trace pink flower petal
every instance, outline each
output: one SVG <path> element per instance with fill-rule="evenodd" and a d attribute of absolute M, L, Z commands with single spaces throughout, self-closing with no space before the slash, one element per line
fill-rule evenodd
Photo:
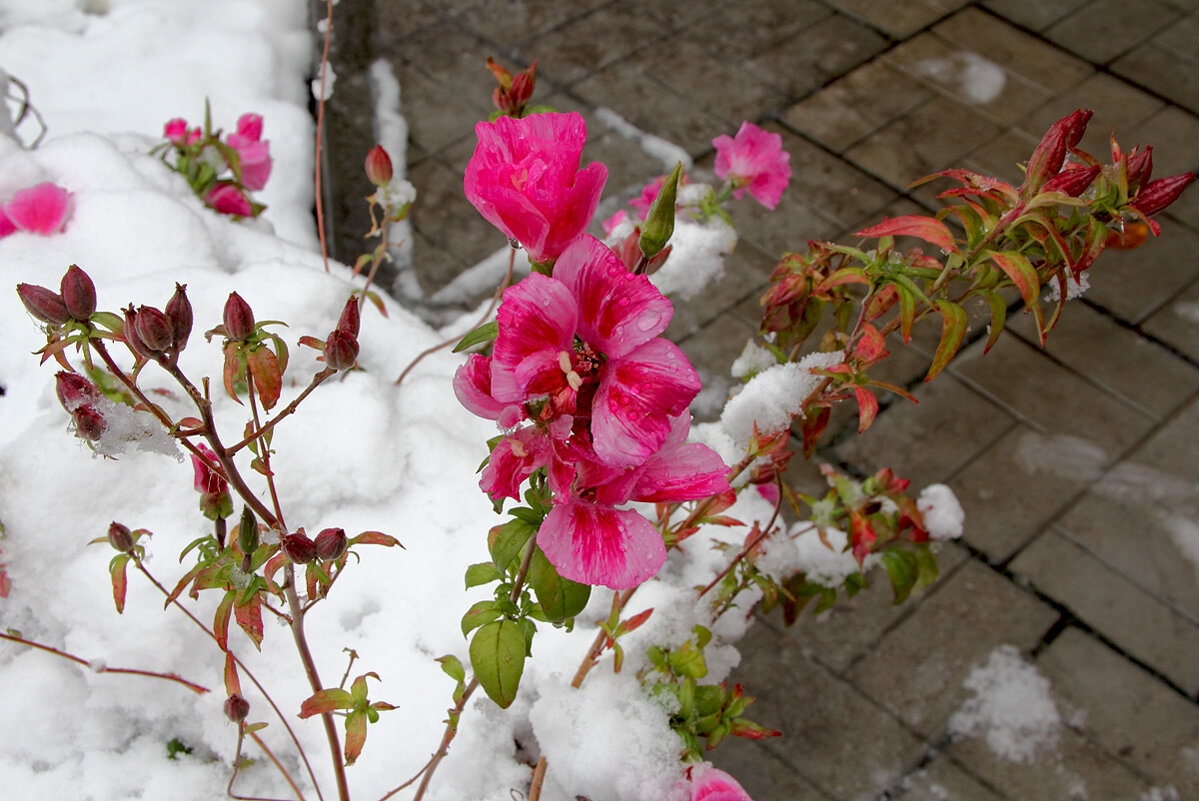
<path fill-rule="evenodd" d="M 623 210 L 619 210 L 601 223 L 603 228 L 605 237 L 610 236 L 613 230 L 623 222 L 628 216 L 627 212 Z"/>
<path fill-rule="evenodd" d="M 4 212 L 3 208 L 0 208 L 0 239 L 14 233 L 17 229 L 16 227 Z"/>
<path fill-rule="evenodd" d="M 668 340 L 657 338 L 642 346 L 623 359 L 611 361 L 607 364 L 593 403 L 592 414 L 593 443 L 597 456 L 607 464 L 625 466 L 641 464 L 663 445 L 670 430 L 670 418 L 684 411 L 702 387 L 698 375 L 680 349 Z"/>
<path fill-rule="evenodd" d="M 739 199 L 747 191 L 764 206 L 770 209 L 775 208 L 788 184 L 791 174 L 789 154 L 782 149 L 782 140 L 779 134 L 766 132 L 749 122 L 744 122 L 735 137 L 723 135 L 714 139 L 713 144 L 717 152 L 714 169 L 719 179 L 732 178 L 737 185 L 733 193 L 734 197 Z"/>
<path fill-rule="evenodd" d="M 263 119 L 260 114 L 252 113 L 246 113 L 241 116 L 237 123 L 236 130 L 237 134 L 251 141 L 258 141 L 261 137 L 263 126 Z"/>
<path fill-rule="evenodd" d="M 62 230 L 68 213 L 70 195 L 66 190 L 49 181 L 21 190 L 4 207 L 4 212 L 10 221 L 17 229 L 41 235 L 55 234 Z"/>
<path fill-rule="evenodd" d="M 631 493 L 632 500 L 648 502 L 675 502 L 702 498 L 723 493 L 730 489 L 728 478 L 729 468 L 715 451 L 700 443 L 686 443 L 686 437 L 690 424 L 690 413 L 684 413 L 672 419 L 670 433 L 661 449 L 651 456 L 638 472 L 637 482 Z"/>
<path fill-rule="evenodd" d="M 269 152 L 269 142 L 253 139 L 237 134 L 230 134 L 227 138 L 227 143 L 237 151 L 240 159 L 241 181 L 244 187 L 252 191 L 263 189 L 271 173 L 272 161 Z"/>
<path fill-rule="evenodd" d="M 491 358 L 478 354 L 471 354 L 463 365 L 459 367 L 453 380 L 453 389 L 458 400 L 467 409 L 478 416 L 493 420 L 512 419 L 512 405 L 496 400 L 491 393 Z M 516 420 L 500 425 L 511 426 L 524 415 L 518 405 L 515 409 Z"/>
<path fill-rule="evenodd" d="M 497 401 L 516 402 L 525 400 L 525 391 L 541 367 L 547 365 L 555 370 L 560 353 L 572 354 L 577 316 L 577 307 L 567 288 L 560 282 L 538 273 L 532 273 L 518 284 L 506 290 L 497 317 L 499 332 L 493 351 L 492 392 Z M 534 369 L 526 368 L 518 379 L 516 373 L 522 362 L 531 358 Z"/>
<path fill-rule="evenodd" d="M 164 124 L 163 137 L 175 144 L 183 144 L 186 139 L 188 134 L 186 121 L 181 118 L 173 118 Z"/>
<path fill-rule="evenodd" d="M 205 202 L 217 212 L 233 216 L 248 217 L 253 215 L 253 209 L 250 202 L 235 185 L 222 183 L 214 186 L 205 197 Z"/>
<path fill-rule="evenodd" d="M 691 801 L 752 801 L 751 797 L 730 774 L 704 763 L 692 768 L 691 781 Z"/>
<path fill-rule="evenodd" d="M 551 442 L 543 430 L 531 426 L 523 428 L 504 438 L 494 449 L 480 479 L 480 486 L 494 501 L 505 497 L 517 500 L 521 498 L 519 486 L 537 469 L 548 464 L 553 455 Z"/>
<path fill-rule="evenodd" d="M 576 499 L 555 505 L 538 531 L 537 543 L 562 576 L 581 583 L 605 585 L 613 589 L 623 589 L 639 585 L 657 573 L 666 559 L 666 551 L 661 536 L 649 521 L 635 511 L 617 509 Z"/>
<path fill-rule="evenodd" d="M 611 359 L 619 359 L 660 334 L 668 325 L 673 313 L 672 305 L 650 281 L 648 276 L 634 276 L 610 249 L 594 237 L 585 234 L 578 237 L 561 255 L 554 269 L 554 277 L 567 287 L 579 306 L 578 332 L 584 340 Z"/>

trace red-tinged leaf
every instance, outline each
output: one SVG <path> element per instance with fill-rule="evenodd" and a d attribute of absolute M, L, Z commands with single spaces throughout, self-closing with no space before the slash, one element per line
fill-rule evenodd
<path fill-rule="evenodd" d="M 862 334 L 853 353 L 867 365 L 873 364 L 887 355 L 885 339 L 876 327 L 866 323 L 862 327 Z"/>
<path fill-rule="evenodd" d="M 710 517 L 704 517 L 702 521 L 704 524 L 725 526 L 726 527 L 737 527 L 745 525 L 741 520 L 724 515 L 719 515 Z"/>
<path fill-rule="evenodd" d="M 1026 306 L 1032 307 L 1037 305 L 1037 300 L 1040 289 L 1040 285 L 1036 270 L 1024 255 L 1016 252 L 1003 251 L 989 253 L 990 258 L 1000 267 L 1017 288 Z"/>
<path fill-rule="evenodd" d="M 388 318 L 388 313 L 382 300 L 380 295 L 373 291 L 366 291 L 365 296 L 377 309 L 384 318 Z"/>
<path fill-rule="evenodd" d="M 310 347 L 323 352 L 326 342 L 312 336 L 304 335 L 298 341 L 298 345 Z"/>
<path fill-rule="evenodd" d="M 957 252 L 957 244 L 951 232 L 945 224 L 934 218 L 918 215 L 905 215 L 886 220 L 879 224 L 855 233 L 856 237 L 912 236 L 933 244 L 947 252 Z"/>
<path fill-rule="evenodd" d="M 354 764 L 364 745 L 367 733 L 367 720 L 364 712 L 354 712 L 347 716 L 345 722 L 346 737 L 344 749 L 345 757 L 345 762 L 347 766 Z"/>
<path fill-rule="evenodd" d="M 901 335 L 905 345 L 910 344 L 912 327 L 915 319 L 915 303 L 916 297 L 908 288 L 897 285 L 893 285 L 896 289 L 898 296 L 900 308 Z"/>
<path fill-rule="evenodd" d="M 878 539 L 876 534 L 865 517 L 856 511 L 851 511 L 850 515 L 851 523 L 851 537 L 853 555 L 860 565 L 870 552 L 870 546 Z"/>
<path fill-rule="evenodd" d="M 273 351 L 266 347 L 260 347 L 246 355 L 246 360 L 254 381 L 255 386 L 264 409 L 269 410 L 275 405 L 279 398 L 282 386 L 282 373 L 278 359 Z"/>
<path fill-rule="evenodd" d="M 653 612 L 653 608 L 649 608 L 621 622 L 617 628 L 616 633 L 618 635 L 626 634 L 633 631 L 646 622 Z"/>
<path fill-rule="evenodd" d="M 396 546 L 403 547 L 399 540 L 389 535 L 376 531 L 368 531 L 360 534 L 349 540 L 350 545 L 363 544 L 372 545 L 380 545 L 388 547 Z"/>
<path fill-rule="evenodd" d="M 237 403 L 242 404 L 236 393 L 234 386 L 241 372 L 237 346 L 233 343 L 228 343 L 224 349 L 223 382 L 227 395 Z"/>
<path fill-rule="evenodd" d="M 888 284 L 876 293 L 869 301 L 866 308 L 865 321 L 873 321 L 890 309 L 898 300 L 898 296 L 896 288 L 892 285 Z"/>
<path fill-rule="evenodd" d="M 990 289 L 982 293 L 991 308 L 991 321 L 989 335 L 984 350 L 985 355 L 997 342 L 1005 324 L 1006 316 L 1006 303 L 1000 294 Z"/>
<path fill-rule="evenodd" d="M 867 385 L 875 387 L 897 394 L 914 403 L 919 403 L 918 399 L 910 393 L 898 386 L 888 382 L 874 380 L 870 380 Z"/>
<path fill-rule="evenodd" d="M 803 442 L 803 453 L 806 458 L 810 458 L 822 433 L 826 428 L 831 416 L 831 406 L 826 405 L 818 407 L 814 414 L 811 406 L 805 410 L 801 425 L 801 430 Z"/>
<path fill-rule="evenodd" d="M 751 739 L 762 739 L 782 736 L 782 732 L 776 730 L 772 730 L 744 718 L 737 718 L 732 721 L 731 735 Z"/>
<path fill-rule="evenodd" d="M 256 592 L 248 603 L 234 606 L 234 614 L 239 625 L 256 647 L 260 648 L 263 637 L 263 628 L 261 606 L 261 596 Z"/>
<path fill-rule="evenodd" d="M 237 694 L 241 696 L 241 687 L 235 661 L 232 652 L 226 652 L 224 675 L 224 681 L 227 695 Z"/>
<path fill-rule="evenodd" d="M 1069 296 L 1069 290 L 1066 272 L 1064 268 L 1057 272 L 1054 278 L 1058 286 L 1058 296 L 1056 304 L 1050 317 L 1045 324 L 1045 334 L 1047 335 L 1049 331 L 1053 330 L 1059 320 L 1065 304 Z M 1042 343 L 1044 346 L 1044 336 Z"/>
<path fill-rule="evenodd" d="M 112 560 L 110 567 L 110 572 L 112 583 L 113 597 L 117 612 L 122 614 L 126 596 L 127 582 L 127 576 L 126 572 L 128 557 L 124 555 L 119 555 Z"/>
<path fill-rule="evenodd" d="M 228 645 L 227 640 L 230 617 L 237 590 L 228 590 L 224 596 L 218 606 L 214 615 L 213 630 L 218 646 L 224 651 L 228 652 Z"/>
<path fill-rule="evenodd" d="M 943 318 L 941 338 L 925 381 L 929 381 L 945 368 L 961 346 L 966 331 L 968 320 L 967 312 L 959 305 L 942 299 L 937 299 L 935 303 Z"/>
<path fill-rule="evenodd" d="M 273 576 L 277 571 L 289 561 L 283 552 L 279 551 L 266 562 L 263 573 L 265 580 L 270 584 L 274 584 Z"/>
<path fill-rule="evenodd" d="M 305 719 L 314 715 L 323 714 L 339 710 L 349 709 L 353 708 L 353 700 L 349 692 L 336 688 L 332 688 L 319 691 L 304 701 L 301 705 L 299 717 Z"/>
<path fill-rule="evenodd" d="M 835 271 L 833 274 L 817 285 L 813 291 L 816 294 L 824 293 L 833 288 L 847 284 L 856 283 L 869 286 L 870 282 L 862 268 L 858 267 L 845 267 Z"/>
<path fill-rule="evenodd" d="M 164 605 L 164 609 L 169 606 L 196 577 L 196 576 L 207 567 L 203 564 L 198 564 L 188 571 L 177 584 L 173 590 L 168 596 Z"/>
<path fill-rule="evenodd" d="M 1105 225 L 1092 217 L 1088 224 L 1088 230 L 1085 245 L 1082 254 L 1072 266 L 1076 276 L 1089 267 L 1103 250 L 1106 244 L 1108 230 Z M 1155 236 L 1160 232 L 1160 226 L 1154 229 L 1156 222 L 1151 220 L 1145 220 L 1153 232 Z"/>
<path fill-rule="evenodd" d="M 865 432 L 869 428 L 876 416 L 879 408 L 878 400 L 874 394 L 862 386 L 854 386 L 853 391 L 859 407 L 859 433 Z"/>

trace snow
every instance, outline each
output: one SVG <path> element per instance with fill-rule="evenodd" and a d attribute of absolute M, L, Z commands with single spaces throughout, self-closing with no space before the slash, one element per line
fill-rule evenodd
<path fill-rule="evenodd" d="M 842 353 L 811 353 L 799 361 L 776 365 L 755 375 L 725 407 L 720 419 L 721 426 L 739 449 L 743 449 L 752 435 L 755 422 L 761 436 L 777 433 L 790 425 L 792 420 L 802 413 L 802 402 L 820 383 L 822 378 L 810 371 L 814 368 L 826 368 L 842 362 Z"/>
<path fill-rule="evenodd" d="M 956 737 L 982 736 L 993 755 L 1010 761 L 1025 763 L 1034 761 L 1041 752 L 1055 747 L 1062 721 L 1052 697 L 1050 683 L 1029 663 L 1024 660 L 1014 645 L 1003 645 L 993 651 L 986 664 L 973 670 L 964 682 L 965 688 L 973 692 L 974 696 L 964 703 L 949 721 L 949 733 Z"/>
<path fill-rule="evenodd" d="M 917 507 L 921 514 L 926 529 L 933 540 L 943 540 L 956 539 L 962 537 L 965 514 L 956 496 L 950 488 L 943 484 L 934 484 L 925 487 L 918 496 Z"/>

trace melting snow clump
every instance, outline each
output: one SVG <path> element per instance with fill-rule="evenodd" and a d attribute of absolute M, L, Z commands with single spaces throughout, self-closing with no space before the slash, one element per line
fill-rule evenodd
<path fill-rule="evenodd" d="M 934 484 L 923 488 L 917 500 L 917 506 L 930 537 L 935 540 L 947 540 L 960 538 L 963 532 L 964 512 L 954 492 L 945 484 Z"/>
<path fill-rule="evenodd" d="M 1038 753 L 1056 745 L 1061 718 L 1051 696 L 1049 681 L 1037 672 L 1034 666 L 1025 661 L 1013 645 L 1003 645 L 993 651 L 987 663 L 971 672 L 963 685 L 975 694 L 954 714 L 949 723 L 949 731 L 954 737 L 983 736 L 990 750 L 999 757 L 1015 762 L 1032 762 Z"/>

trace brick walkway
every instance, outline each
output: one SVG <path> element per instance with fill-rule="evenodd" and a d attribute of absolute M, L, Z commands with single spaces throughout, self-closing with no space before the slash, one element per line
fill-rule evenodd
<path fill-rule="evenodd" d="M 754 718 L 787 733 L 779 740 L 723 744 L 713 757 L 739 777 L 757 801 L 904 799 L 912 801 L 1162 801 L 1199 798 L 1199 277 L 1199 190 L 1193 188 L 1162 220 L 1165 236 L 1135 251 L 1105 254 L 1091 273 L 1091 292 L 1071 305 L 1043 353 L 1020 319 L 984 359 L 976 342 L 934 383 L 920 383 L 938 332 L 926 331 L 887 363 L 891 380 L 914 387 L 921 404 L 893 403 L 864 437 L 833 437 L 818 457 L 864 474 L 887 464 L 919 486 L 941 480 L 954 488 L 968 513 L 965 540 L 942 552 L 942 578 L 920 598 L 893 608 L 885 578 L 850 603 L 786 631 L 775 617 L 752 628 L 737 675 L 762 699 Z M 360 249 L 361 156 L 373 142 L 368 65 L 386 58 L 400 81 L 410 132 L 408 170 L 420 196 L 413 217 L 417 275 L 428 295 L 505 243 L 462 198 L 462 171 L 473 149 L 473 123 L 490 111 L 487 55 L 515 68 L 539 58 L 538 100 L 587 116 L 591 140 L 584 158 L 609 165 L 608 196 L 623 202 L 665 166 L 595 113 L 599 107 L 690 152 L 699 171 L 711 168 L 711 139 L 749 119 L 782 134 L 795 171 L 791 189 L 773 215 L 744 203 L 736 217 L 741 240 L 722 283 L 678 315 L 670 330 L 712 387 L 729 388 L 728 366 L 755 328 L 757 303 L 777 254 L 813 238 L 837 239 L 886 215 L 929 209 L 934 188 L 905 192 L 905 183 L 942 168 L 964 166 L 1013 180 L 1045 127 L 1079 106 L 1096 109 L 1084 147 L 1100 154 L 1113 127 L 1123 144 L 1153 143 L 1156 176 L 1199 169 L 1199 4 L 1186 0 L 993 0 L 989 2 L 836 0 L 639 0 L 343 0 L 337 8 L 337 89 L 329 120 L 337 244 L 349 262 Z M 949 738 L 947 720 L 971 695 L 962 682 L 1004 643 L 1017 647 L 1049 681 L 1062 720 L 1056 744 L 1023 765 L 999 758 L 980 737 Z M 813 487 L 815 469 L 799 465 L 792 476 L 800 486 Z"/>

